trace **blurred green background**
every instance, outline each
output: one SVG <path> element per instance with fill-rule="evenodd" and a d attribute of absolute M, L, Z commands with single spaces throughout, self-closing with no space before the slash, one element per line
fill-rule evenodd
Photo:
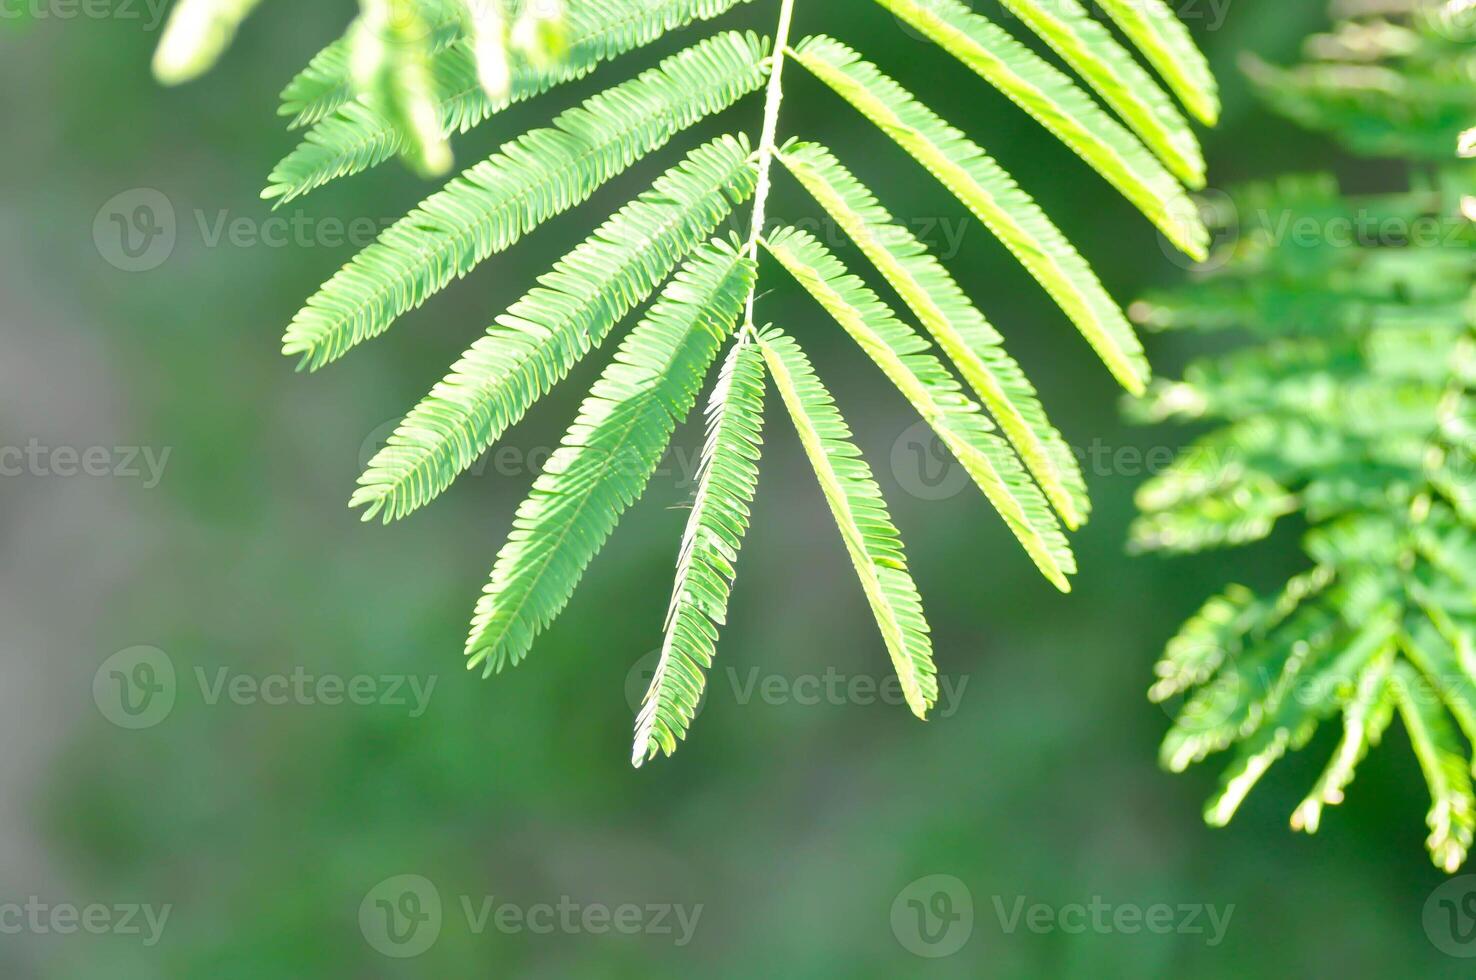
<path fill-rule="evenodd" d="M 632 771 L 627 746 L 643 659 L 658 645 L 699 429 L 684 428 L 671 469 L 628 516 L 563 617 L 523 667 L 485 683 L 462 671 L 460 646 L 471 605 L 517 504 L 604 359 L 592 358 L 438 505 L 395 527 L 363 526 L 343 504 L 368 453 L 478 331 L 590 226 L 652 179 L 644 165 L 320 376 L 297 375 L 277 351 L 280 331 L 305 296 L 352 254 L 329 219 L 394 220 L 431 189 L 395 164 L 329 187 L 272 215 L 256 197 L 272 164 L 293 145 L 274 114 L 279 87 L 352 16 L 352 2 L 264 3 L 221 66 L 197 85 L 162 91 L 147 74 L 159 0 L 4 0 L 0 39 L 8 153 L 0 232 L 0 445 L 49 450 L 103 448 L 112 476 L 25 474 L 0 480 L 0 619 L 6 631 L 0 710 L 0 903 L 169 905 L 161 936 L 0 933 L 0 975 L 23 977 L 720 977 L 1469 975 L 1426 938 L 1421 910 L 1441 879 L 1421 849 L 1424 791 L 1407 751 L 1376 752 L 1317 838 L 1291 834 L 1285 821 L 1325 752 L 1277 766 L 1229 830 L 1209 831 L 1198 816 L 1216 767 L 1172 778 L 1154 763 L 1167 715 L 1143 697 L 1160 646 L 1205 596 L 1230 579 L 1269 588 L 1299 567 L 1294 527 L 1253 549 L 1186 560 L 1127 559 L 1121 544 L 1144 467 L 1193 433 L 1123 428 L 1113 384 L 1067 323 L 981 227 L 962 224 L 944 194 L 809 78 L 793 79 L 782 130 L 821 138 L 934 243 L 1010 343 L 1087 465 L 1098 512 L 1077 543 L 1083 567 L 1074 596 L 1054 595 L 981 500 L 928 458 L 905 408 L 842 335 L 777 276 L 761 308 L 811 349 L 873 462 L 908 542 L 956 704 L 924 725 L 896 705 L 741 695 L 754 676 L 788 690 L 802 677 L 884 678 L 887 660 L 791 430 L 774 414 L 756 512 L 706 708 L 678 756 Z M 1183 276 L 1144 221 L 1022 114 L 866 2 L 801 0 L 797 31 L 828 31 L 865 51 L 990 149 L 1062 223 L 1119 298 Z M 1228 113 L 1206 144 L 1216 187 L 1292 169 L 1335 168 L 1362 187 L 1388 175 L 1261 111 L 1234 67 L 1243 50 L 1285 63 L 1324 18 L 1317 3 L 1194 0 L 1181 5 L 1221 72 Z M 1186 931 L 1006 928 L 1018 900 L 1055 907 L 1234 906 L 1222 939 Z M 105 659 L 139 645 L 161 650 L 179 679 L 172 711 L 134 731 L 105 718 L 92 684 Z M 291 675 L 403 677 L 434 687 L 421 714 L 409 689 L 366 706 L 210 696 L 198 681 Z M 360 923 L 388 878 L 421 875 L 444 903 L 436 941 L 416 959 L 385 956 Z M 125 272 L 107 238 L 112 202 L 158 191 L 174 212 L 175 247 L 155 269 Z M 504 114 L 456 144 L 461 164 L 699 34 L 688 30 L 548 98 Z M 950 875 L 954 912 L 973 901 L 973 933 L 954 956 L 919 957 L 905 937 L 919 878 Z M 490 896 L 494 906 L 642 907 L 641 935 L 584 925 L 544 933 L 467 920 Z M 702 907 L 689 941 L 659 931 L 646 906 Z M 1174 372 L 1193 351 L 1189 338 L 1149 341 L 1159 369 Z M 784 181 L 772 210 L 787 221 L 812 213 Z M 757 99 L 703 129 L 755 128 Z M 722 21 L 767 29 L 773 5 L 763 1 Z M 670 163 L 703 133 L 661 154 Z"/>

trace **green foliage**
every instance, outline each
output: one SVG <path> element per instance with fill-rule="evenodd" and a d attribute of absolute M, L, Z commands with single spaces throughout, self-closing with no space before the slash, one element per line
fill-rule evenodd
<path fill-rule="evenodd" d="M 513 62 L 505 91 L 490 95 L 482 84 L 478 52 L 454 16 L 444 20 L 429 42 L 430 60 L 442 133 L 447 137 L 468 131 L 510 105 L 537 97 L 558 85 L 589 75 L 603 62 L 651 42 L 668 32 L 728 11 L 738 0 L 615 0 L 606 4 L 578 4 L 570 12 L 564 56 L 548 63 Z M 404 150 L 409 140 L 379 108 L 356 98 L 348 70 L 347 42 L 339 42 L 325 49 L 283 93 L 281 113 L 293 117 L 292 127 L 309 127 L 300 145 L 275 166 L 263 195 L 280 205 L 336 179 L 361 172 L 395 157 Z"/>
<path fill-rule="evenodd" d="M 684 255 L 710 237 L 734 205 L 751 196 L 756 178 L 747 139 L 726 137 L 699 148 L 608 221 L 564 259 L 476 341 L 431 393 L 410 413 L 366 469 L 350 505 L 367 505 L 366 518 L 382 511 L 386 521 L 400 518 L 428 503 L 474 463 L 540 397 L 567 374 L 623 317 L 660 287 Z"/>
<path fill-rule="evenodd" d="M 733 344 L 709 400 L 707 436 L 700 467 L 701 474 L 678 558 L 676 579 L 658 664 L 637 719 L 632 761 L 637 767 L 660 751 L 673 752 L 694 718 L 705 683 L 704 670 L 713 664 L 718 628 L 724 621 L 738 553 L 749 522 L 749 507 L 758 483 L 764 392 L 764 358 L 758 344 Z"/>
<path fill-rule="evenodd" d="M 600 186 L 701 119 L 761 86 L 766 45 L 756 36 L 726 32 L 678 53 L 636 78 L 615 87 L 558 116 L 551 127 L 530 131 L 466 172 L 391 227 L 311 297 L 286 331 L 283 353 L 302 356 L 307 367 L 317 368 L 339 357 L 361 341 L 381 334 L 393 321 L 551 217 L 587 200 Z"/>
<path fill-rule="evenodd" d="M 1333 31 L 1310 38 L 1306 45 L 1307 61 L 1289 69 L 1270 66 L 1255 58 L 1247 58 L 1247 69 L 1269 105 L 1308 128 L 1329 132 L 1358 154 L 1436 161 L 1447 161 L 1460 133 L 1473 125 L 1471 79 L 1476 63 L 1476 9 L 1459 2 L 1444 3 L 1433 0 L 1397 0 L 1387 5 L 1387 15 L 1342 20 Z"/>
<path fill-rule="evenodd" d="M 760 256 L 774 257 L 860 346 L 952 450 L 1047 578 L 1064 591 L 1076 566 L 1063 527 L 1080 527 L 1090 510 L 1082 472 L 1003 339 L 944 268 L 827 149 L 798 139 L 778 144 L 786 62 L 796 61 L 915 159 L 1014 254 L 1131 392 L 1148 384 L 1148 365 L 1130 324 L 1085 260 L 1035 202 L 982 148 L 845 44 L 821 35 L 789 43 L 795 11 L 833 14 L 834 6 L 779 0 L 772 38 L 726 31 L 701 39 L 513 140 L 429 197 L 325 283 L 288 326 L 283 350 L 314 371 L 388 329 L 397 319 L 707 118 L 766 88 L 763 126 L 755 145 L 736 133 L 697 148 L 573 250 L 491 326 L 402 423 L 362 476 L 351 502 L 369 518 L 400 519 L 435 498 L 665 282 L 659 298 L 623 342 L 519 512 L 474 614 L 467 661 L 489 673 L 519 662 L 564 606 L 624 510 L 639 497 L 726 342 L 731 344 L 708 408 L 708 436 L 655 678 L 637 720 L 633 762 L 674 750 L 691 722 L 714 651 L 756 482 L 764 383 L 771 378 L 799 434 L 913 712 L 924 717 L 938 695 L 927 625 L 896 528 L 833 400 L 794 338 L 755 322 Z M 280 112 L 304 139 L 274 170 L 264 196 L 279 204 L 398 155 L 425 174 L 449 164 L 451 139 L 509 106 L 591 73 L 622 54 L 729 11 L 738 0 L 614 0 L 570 4 L 554 17 L 493 0 L 363 0 L 360 20 L 286 87 Z M 1120 123 L 1069 76 L 999 27 L 952 0 L 877 2 L 1030 114 L 1193 257 L 1203 256 L 1208 235 L 1185 190 L 1203 185 L 1203 158 L 1184 116 L 1150 74 L 1079 5 L 1014 0 L 1008 5 L 1126 120 Z M 768 233 L 765 213 L 777 159 L 843 229 L 923 328 L 918 332 L 813 237 L 788 229 Z M 1215 117 L 1215 88 L 1178 21 L 1117 10 L 1125 28 L 1195 116 Z M 747 239 L 715 240 L 717 228 L 752 195 Z"/>
<path fill-rule="evenodd" d="M 734 247 L 712 242 L 695 250 L 649 313 L 629 335 L 600 379 L 522 506 L 476 610 L 466 650 L 470 667 L 485 662 L 485 674 L 522 660 L 535 638 L 567 603 L 583 571 L 608 536 L 622 511 L 638 498 L 658 465 L 676 425 L 689 413 L 708 369 L 732 330 L 754 280 L 753 264 Z"/>
<path fill-rule="evenodd" d="M 239 27 L 261 0 L 181 0 L 173 8 L 154 58 L 153 68 L 156 79 L 165 84 L 180 84 L 196 78 L 211 68 L 232 42 Z"/>
<path fill-rule="evenodd" d="M 1070 588 L 1066 576 L 1075 571 L 1074 558 L 1046 499 L 977 404 L 966 398 L 953 376 L 931 351 L 927 342 L 894 314 L 874 292 L 846 269 L 821 243 L 802 231 L 783 230 L 765 240 L 766 247 L 870 357 L 927 422 L 1000 513 L 1047 578 L 1064 591 Z"/>
<path fill-rule="evenodd" d="M 1214 421 L 1216 426 L 1140 489 L 1135 548 L 1183 552 L 1265 539 L 1281 518 L 1297 513 L 1309 524 L 1303 546 L 1312 566 L 1270 597 L 1236 586 L 1208 601 L 1168 645 L 1150 695 L 1158 701 L 1187 696 L 1162 746 L 1162 762 L 1176 772 L 1220 750 L 1232 755 L 1205 815 L 1212 824 L 1226 824 L 1261 776 L 1284 754 L 1306 746 L 1323 723 L 1340 718 L 1341 733 L 1323 775 L 1291 817 L 1294 828 L 1316 831 L 1325 807 L 1341 802 L 1358 763 L 1398 715 L 1431 793 L 1428 846 L 1436 865 L 1453 872 L 1465 861 L 1476 833 L 1471 744 L 1476 736 L 1476 431 L 1471 424 L 1476 403 L 1476 235 L 1467 216 L 1473 176 L 1453 158 L 1458 125 L 1429 74 L 1453 42 L 1427 21 L 1351 21 L 1308 45 L 1321 60 L 1292 70 L 1252 68 L 1274 105 L 1338 133 L 1354 148 L 1399 152 L 1412 163 L 1408 190 L 1384 195 L 1347 196 L 1331 177 L 1290 177 L 1238 192 L 1217 216 L 1230 236 L 1201 282 L 1134 305 L 1137 318 L 1159 329 L 1249 331 L 1250 338 L 1227 353 L 1192 363 L 1179 381 L 1158 381 L 1132 410 L 1142 420 Z M 1373 95 L 1363 82 L 1373 72 L 1398 80 Z M 1466 86 L 1463 116 L 1476 119 L 1476 92 Z M 1426 156 L 1445 159 L 1439 168 L 1421 165 Z"/>
<path fill-rule="evenodd" d="M 902 541 L 888 514 L 879 489 L 832 397 L 814 372 L 811 362 L 792 338 L 772 328 L 760 334 L 757 340 L 779 393 L 792 418 L 882 634 L 908 704 L 914 714 L 923 719 L 936 700 L 938 691 L 929 633 L 916 587 L 908 571 Z"/>
<path fill-rule="evenodd" d="M 993 416 L 1065 522 L 1071 527 L 1080 526 L 1089 510 L 1084 477 L 1063 438 L 1047 418 L 1034 389 L 1021 368 L 1003 348 L 1003 337 L 985 320 L 945 268 L 909 230 L 894 221 L 870 192 L 825 149 L 815 144 L 789 144 L 778 157 L 838 225 L 844 229 L 928 331 Z"/>

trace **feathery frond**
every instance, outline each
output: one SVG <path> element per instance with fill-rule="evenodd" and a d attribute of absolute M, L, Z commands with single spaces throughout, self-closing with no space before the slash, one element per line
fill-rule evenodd
<path fill-rule="evenodd" d="M 855 243 L 890 284 L 961 373 L 1010 440 L 1069 528 L 1081 525 L 1090 509 L 1083 475 L 1070 447 L 1047 418 L 1031 383 L 1015 361 L 1003 350 L 1003 338 L 973 305 L 943 266 L 910 231 L 895 222 L 869 191 L 824 148 L 814 144 L 790 144 L 779 155 L 780 160 Z"/>
<path fill-rule="evenodd" d="M 916 717 L 924 718 L 937 699 L 938 687 L 929 634 L 918 592 L 908 571 L 901 539 L 887 512 L 881 492 L 827 389 L 815 374 L 809 360 L 793 339 L 775 328 L 760 333 L 758 341 L 775 384 L 800 437 L 887 646 L 906 701 Z"/>
<path fill-rule="evenodd" d="M 1316 832 L 1328 807 L 1342 802 L 1359 762 L 1398 716 L 1431 794 L 1428 847 L 1435 864 L 1451 873 L 1463 864 L 1476 836 L 1476 799 L 1471 778 L 1476 729 L 1476 517 L 1472 509 L 1472 409 L 1476 407 L 1476 320 L 1470 298 L 1476 283 L 1476 234 L 1462 209 L 1474 188 L 1448 149 L 1448 165 L 1395 194 L 1344 196 L 1333 178 L 1289 178 L 1238 192 L 1221 211 L 1237 233 L 1204 283 L 1135 304 L 1138 319 L 1161 329 L 1248 329 L 1250 343 L 1189 365 L 1182 380 L 1158 382 L 1134 413 L 1144 420 L 1217 421 L 1217 427 L 1141 488 L 1132 544 L 1141 549 L 1188 551 L 1266 538 L 1282 516 L 1300 512 L 1310 526 L 1302 546 L 1312 566 L 1269 600 L 1238 586 L 1206 605 L 1168 646 L 1149 695 L 1156 700 L 1188 695 L 1161 749 L 1164 765 L 1177 771 L 1218 751 L 1233 752 L 1205 816 L 1214 825 L 1227 823 L 1262 775 L 1285 753 L 1303 748 L 1321 725 L 1341 715 L 1341 735 L 1325 770 L 1290 817 L 1294 829 Z M 1401 82 L 1376 99 L 1330 98 L 1319 118 L 1355 146 L 1394 115 L 1423 119 L 1432 90 Z M 1408 36 L 1398 49 L 1414 61 L 1413 79 L 1426 67 L 1426 47 L 1444 51 L 1450 39 L 1388 23 Z M 1294 83 L 1271 99 L 1299 119 L 1319 103 Z M 1431 149 L 1423 128 L 1405 126 L 1400 146 L 1414 160 Z M 1378 58 L 1359 66 L 1402 77 L 1402 60 Z M 1278 77 L 1301 83 L 1321 77 L 1315 72 L 1277 69 Z M 1326 55 L 1338 49 L 1332 40 L 1314 46 Z"/>
<path fill-rule="evenodd" d="M 293 320 L 284 339 L 284 354 L 302 354 L 305 366 L 315 369 L 337 358 L 358 343 L 382 333 L 396 319 L 554 215 L 588 199 L 601 185 L 690 125 L 759 87 L 764 77 L 765 44 L 755 36 L 729 32 L 715 36 L 663 61 L 660 65 L 558 116 L 551 128 L 530 131 L 471 169 L 395 224 L 323 286 Z"/>
<path fill-rule="evenodd" d="M 480 77 L 474 42 L 463 33 L 459 20 L 446 21 L 431 34 L 432 64 L 442 134 L 446 137 L 467 132 L 507 106 L 536 97 L 561 84 L 585 77 L 604 63 L 693 22 L 712 18 L 747 0 L 612 0 L 599 4 L 575 4 L 570 8 L 565 56 L 544 65 L 522 61 L 511 63 L 507 92 L 497 99 L 487 93 Z M 352 99 L 353 87 L 341 73 L 347 71 L 347 59 L 334 45 L 320 54 L 305 76 L 299 76 L 283 95 L 283 113 L 294 115 L 293 126 L 311 126 L 302 143 L 274 168 L 263 196 L 280 205 L 329 182 L 377 166 L 403 150 L 403 139 L 391 120 L 373 106 Z"/>
<path fill-rule="evenodd" d="M 1126 127 L 1105 112 L 1072 80 L 992 22 L 955 0 L 876 0 L 902 20 L 955 57 L 1030 114 L 1135 205 L 1184 253 L 1198 260 L 1204 258 L 1209 238 L 1194 206 L 1178 182 Z"/>
<path fill-rule="evenodd" d="M 756 482 L 765 371 L 773 377 L 818 477 L 912 710 L 922 717 L 938 694 L 921 602 L 877 486 L 824 386 L 794 339 L 756 326 L 758 258 L 765 247 L 860 346 L 954 453 L 1046 577 L 1064 591 L 1077 567 L 1062 526 L 1080 527 L 1091 510 L 1081 467 L 1001 337 L 939 261 L 821 146 L 779 136 L 788 58 L 797 59 L 926 169 L 1015 255 L 1131 392 L 1144 389 L 1150 371 L 1132 328 L 1088 264 L 1047 215 L 986 152 L 851 48 L 824 36 L 788 43 L 804 0 L 771 0 L 779 13 L 771 37 L 728 31 L 706 37 L 515 139 L 429 196 L 325 282 L 290 322 L 282 348 L 309 370 L 329 364 L 555 217 L 573 209 L 696 123 L 766 88 L 759 138 L 726 135 L 697 148 L 597 228 L 494 321 L 407 416 L 367 466 L 350 501 L 368 519 L 398 520 L 434 500 L 659 289 L 659 297 L 626 337 L 521 508 L 476 608 L 465 656 L 486 675 L 519 662 L 561 611 L 621 515 L 640 495 L 742 313 L 711 402 L 698 490 L 681 548 L 659 665 L 636 722 L 633 763 L 673 751 L 688 731 L 716 650 Z M 424 175 L 450 167 L 451 141 L 512 104 L 533 99 L 688 26 L 717 18 L 752 0 L 548 0 L 360 0 L 360 17 L 284 87 L 279 112 L 302 140 L 274 169 L 262 196 L 278 205 L 399 155 Z M 1180 183 L 1203 184 L 1203 157 L 1186 121 L 1149 73 L 1075 0 L 1005 0 L 1108 103 L 1105 111 L 1069 76 L 954 0 L 878 0 L 1030 113 L 1192 255 L 1201 254 L 1205 229 Z M 790 229 L 768 234 L 766 210 L 777 158 L 857 244 L 923 329 L 915 332 L 816 239 Z M 1178 93 L 1200 108 L 1214 101 L 1212 81 L 1195 77 L 1186 37 L 1149 18 L 1138 43 Z M 749 197 L 748 233 L 726 244 L 712 237 Z M 245 14 L 252 0 L 183 0 L 184 8 Z M 228 41 L 231 26 L 211 35 L 210 58 Z"/>
<path fill-rule="evenodd" d="M 355 99 L 357 94 L 352 72 L 349 37 L 345 36 L 322 48 L 280 93 L 279 115 L 289 117 L 288 129 L 296 129 L 315 124 Z M 427 47 L 433 58 L 463 36 L 462 0 L 422 0 L 421 16 L 430 27 Z"/>
<path fill-rule="evenodd" d="M 366 505 L 365 520 L 382 513 L 385 522 L 406 516 L 440 494 L 593 348 L 599 346 L 617 322 L 651 295 L 690 251 L 708 238 L 734 206 L 751 195 L 756 177 L 746 140 L 726 137 L 699 148 L 563 259 L 487 330 L 401 424 L 364 472 L 350 505 Z"/>
<path fill-rule="evenodd" d="M 930 351 L 927 342 L 901 320 L 858 278 L 849 274 L 839 260 L 810 234 L 792 229 L 783 229 L 765 238 L 764 245 L 881 369 L 933 429 L 1002 516 L 1045 576 L 1062 591 L 1070 591 L 1068 576 L 1076 571 L 1074 556 L 1049 505 L 1005 441 L 999 438 L 977 405 L 966 398 L 950 372 Z"/>
<path fill-rule="evenodd" d="M 430 41 L 433 28 L 417 0 L 360 0 L 362 13 L 349 31 L 349 60 L 356 86 L 365 104 L 375 108 L 398 135 L 403 159 L 422 176 L 440 176 L 450 170 L 453 160 L 449 144 L 439 127 L 432 74 Z"/>
<path fill-rule="evenodd" d="M 1097 0 L 1108 15 L 1139 48 L 1194 116 L 1207 125 L 1216 125 L 1220 110 L 1218 86 L 1205 57 L 1195 44 L 1187 29 L 1164 0 Z"/>
<path fill-rule="evenodd" d="M 986 152 L 919 103 L 911 94 L 844 45 L 826 38 L 811 38 L 796 52 L 799 60 L 920 162 L 1006 246 L 1074 322 L 1122 384 L 1135 394 L 1141 392 L 1150 372 L 1141 344 L 1123 313 L 1102 286 L 1095 273 L 1038 206 Z"/>
<path fill-rule="evenodd" d="M 661 752 L 671 755 L 693 720 L 705 685 L 705 670 L 713 664 L 719 627 L 724 624 L 738 553 L 749 522 L 749 507 L 757 487 L 763 418 L 764 358 L 756 343 L 738 343 L 731 347 L 707 408 L 707 437 L 700 463 L 698 484 L 677 562 L 676 581 L 667 617 L 665 637 L 656 669 L 636 721 L 632 763 L 636 767 Z"/>
<path fill-rule="evenodd" d="M 566 605 L 587 565 L 602 547 L 624 510 L 642 494 L 679 422 L 688 414 L 721 343 L 730 335 L 754 278 L 753 264 L 733 247 L 716 241 L 693 252 L 651 311 L 626 339 L 584 403 L 576 419 L 520 508 L 477 607 L 466 649 L 469 667 L 484 666 L 484 676 L 521 661 L 534 641 Z"/>
<path fill-rule="evenodd" d="M 1390 689 L 1432 797 L 1426 821 L 1430 831 L 1426 844 L 1436 864 L 1448 872 L 1454 872 L 1463 864 L 1476 836 L 1476 795 L 1473 791 L 1468 749 L 1451 725 L 1441 705 L 1432 699 L 1422 677 L 1408 663 L 1396 663 Z"/>
<path fill-rule="evenodd" d="M 1029 0 L 1002 0 L 1003 6 L 1052 47 L 1102 98 L 1157 156 L 1187 185 L 1198 190 L 1205 185 L 1205 164 L 1197 138 L 1174 102 L 1102 24 L 1095 20 L 1077 0 L 1054 0 L 1046 6 Z"/>
<path fill-rule="evenodd" d="M 1356 153 L 1446 163 L 1476 115 L 1476 92 L 1471 84 L 1471 44 L 1476 38 L 1476 9 L 1446 0 L 1405 0 L 1382 15 L 1370 10 L 1370 16 L 1340 21 L 1331 32 L 1314 36 L 1305 43 L 1306 59 L 1285 69 L 1248 55 L 1244 62 L 1263 102 L 1304 127 L 1329 133 Z M 1413 17 L 1397 17 L 1400 5 Z"/>

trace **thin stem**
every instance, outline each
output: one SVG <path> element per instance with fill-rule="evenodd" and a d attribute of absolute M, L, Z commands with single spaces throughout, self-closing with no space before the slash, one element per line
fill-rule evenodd
<path fill-rule="evenodd" d="M 766 217 L 766 209 L 772 182 L 771 171 L 777 144 L 778 119 L 783 96 L 782 75 L 788 51 L 788 43 L 795 0 L 782 0 L 778 23 L 775 34 L 770 76 L 767 86 L 764 120 L 758 152 L 758 178 L 752 214 L 752 224 L 746 251 L 751 260 L 757 261 L 759 243 Z M 741 341 L 746 343 L 753 335 L 755 327 L 754 318 L 757 290 L 756 285 L 748 295 Z"/>

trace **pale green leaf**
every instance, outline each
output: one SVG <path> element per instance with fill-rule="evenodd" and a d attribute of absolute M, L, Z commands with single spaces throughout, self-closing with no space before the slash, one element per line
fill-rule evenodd
<path fill-rule="evenodd" d="M 705 671 L 712 666 L 719 627 L 724 624 L 739 549 L 749 521 L 749 507 L 757 487 L 763 415 L 764 358 L 756 343 L 739 342 L 730 350 L 707 409 L 707 437 L 701 460 L 698 484 L 678 559 L 676 580 L 666 622 L 666 632 L 656 669 L 636 721 L 632 760 L 635 767 L 662 752 L 672 754 L 692 723 L 705 687 Z"/>
<path fill-rule="evenodd" d="M 542 396 L 563 378 L 627 314 L 650 296 L 687 253 L 708 238 L 736 204 L 751 195 L 756 177 L 746 140 L 726 137 L 700 147 L 609 220 L 561 261 L 487 330 L 397 428 L 363 473 L 350 506 L 366 505 L 365 520 L 381 513 L 386 522 L 405 516 L 436 498 Z"/>
<path fill-rule="evenodd" d="M 938 688 L 928 629 L 917 590 L 908 570 L 903 546 L 870 470 L 851 440 L 851 433 L 829 393 L 814 372 L 807 357 L 792 338 L 773 328 L 762 333 L 758 340 L 777 389 L 795 425 L 883 637 L 907 703 L 916 716 L 924 719 L 936 700 Z"/>
<path fill-rule="evenodd" d="M 814 144 L 790 144 L 778 157 L 854 242 L 889 283 L 953 363 L 999 425 L 1068 527 L 1075 528 L 1085 521 L 1089 508 L 1084 478 L 1072 450 L 1046 416 L 1035 391 L 1019 365 L 1003 350 L 1003 338 L 973 305 L 949 273 L 909 230 L 895 222 L 870 193 L 824 148 Z"/>
<path fill-rule="evenodd" d="M 900 320 L 860 279 L 850 274 L 825 246 L 806 232 L 785 228 L 765 238 L 764 245 L 880 368 L 932 428 L 995 507 L 1045 576 L 1062 591 L 1070 591 L 1068 576 L 1076 570 L 1074 556 L 1049 505 L 1006 442 L 997 436 L 977 405 L 967 399 L 946 367 L 932 354 L 926 341 Z"/>
<path fill-rule="evenodd" d="M 493 254 L 505 250 L 545 220 L 588 199 L 601 185 L 668 141 L 680 131 L 758 88 L 766 75 L 765 45 L 757 36 L 725 32 L 664 60 L 660 65 L 558 116 L 550 128 L 532 130 L 456 179 L 387 230 L 323 286 L 295 317 L 284 338 L 284 354 L 302 355 L 305 366 L 315 369 L 337 358 L 357 344 L 384 332 L 400 315 L 416 307 Z"/>
<path fill-rule="evenodd" d="M 992 22 L 955 0 L 876 0 L 912 28 L 943 48 L 1029 113 L 1135 205 L 1181 250 L 1198 261 L 1207 257 L 1208 235 L 1197 209 L 1180 184 L 1129 130 L 1107 113 L 1071 79 Z"/>

